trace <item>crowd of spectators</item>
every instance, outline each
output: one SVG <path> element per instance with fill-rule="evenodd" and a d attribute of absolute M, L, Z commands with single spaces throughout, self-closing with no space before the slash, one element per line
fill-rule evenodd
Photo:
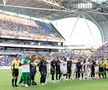
<path fill-rule="evenodd" d="M 10 66 L 12 61 L 12 58 L 14 57 L 10 56 L 2 56 L 4 57 L 0 57 L 0 66 Z"/>
<path fill-rule="evenodd" d="M 70 58 L 74 60 L 82 60 L 87 59 L 91 61 L 96 60 L 104 60 L 108 58 L 108 50 L 107 52 L 108 47 L 108 43 L 105 44 L 101 46 L 101 47 L 97 49 L 92 52 L 89 50 L 74 50 L 62 52 L 50 52 L 52 53 L 46 52 L 47 53 L 43 52 L 38 52 L 31 50 L 25 50 L 23 51 L 22 49 L 23 53 L 37 54 L 35 55 L 41 56 L 42 55 L 47 56 L 51 56 L 51 57 L 56 59 L 56 58 L 60 56 L 64 56 L 68 58 Z M 7 66 L 8 64 L 9 66 L 10 60 L 10 58 L 5 57 L 7 58 L 3 58 L 1 59 L 0 57 L 0 66 L 1 64 L 1 63 Z M 5 52 L 11 52 L 15 53 L 15 52 L 20 54 L 21 52 L 21 50 L 16 49 L 18 50 L 13 50 L 7 49 L 9 50 L 5 50 Z M 4 52 L 4 50 L 0 50 L 0 52 Z M 7 60 L 8 58 L 9 60 Z M 6 65 L 5 63 L 6 61 Z"/>
<path fill-rule="evenodd" d="M 22 18 L 14 16 L 4 15 L 6 14 L 0 14 L 0 32 L 1 36 L 8 36 L 12 37 L 12 36 L 16 38 L 22 37 L 25 38 L 30 38 L 35 40 L 39 40 L 43 39 L 46 40 L 44 39 L 49 40 L 63 40 L 62 36 L 55 30 L 49 27 L 49 25 L 43 22 L 41 22 L 37 21 L 38 22 L 31 20 Z M 45 31 L 48 30 L 48 32 Z M 39 22 L 39 24 L 37 23 Z M 42 23 L 42 26 L 41 24 Z"/>
<path fill-rule="evenodd" d="M 108 42 L 106 43 L 105 43 L 101 46 L 98 48 L 93 52 L 92 53 L 89 57 L 88 59 L 91 60 L 100 60 L 107 61 L 108 55 Z"/>
<path fill-rule="evenodd" d="M 5 52 L 11 52 L 15 53 L 16 52 L 22 55 L 22 53 L 36 54 L 36 55 L 40 57 L 41 56 L 49 56 L 55 59 L 56 61 L 57 57 L 64 56 L 72 59 L 79 60 L 79 59 L 82 60 L 87 58 L 89 53 L 91 53 L 89 51 L 87 52 L 83 51 L 73 50 L 70 52 L 50 52 L 52 53 L 46 52 L 39 52 L 28 50 L 26 50 L 21 53 L 21 51 L 19 50 L 5 50 Z M 12 58 L 14 57 L 9 55 L 6 57 L 0 58 L 0 66 L 9 66 Z M 4 52 L 3 49 L 2 52 Z"/>
<path fill-rule="evenodd" d="M 62 52 L 45 52 L 47 53 L 43 52 L 38 52 L 31 50 L 23 50 L 22 49 L 23 53 L 26 53 L 35 54 L 39 56 L 43 55 L 46 56 L 51 56 L 51 57 L 56 59 L 56 58 L 60 56 L 64 56 L 68 58 L 71 58 L 73 60 L 82 60 L 87 59 L 91 61 L 102 60 L 104 61 L 107 60 L 108 56 L 108 43 L 103 44 L 102 46 L 95 50 L 91 52 L 91 50 L 74 50 Z M 5 57 L 7 58 L 2 57 L 4 58 L 0 58 L 0 66 L 3 66 L 3 64 L 7 66 L 8 66 L 10 62 L 10 58 Z M 21 51 L 21 50 L 17 49 L 18 50 L 13 50 L 7 49 L 9 50 L 5 50 L 5 52 L 15 52 L 13 53 L 17 52 L 18 54 L 18 51 L 20 55 Z M 0 50 L 0 52 L 4 52 L 4 50 Z"/>

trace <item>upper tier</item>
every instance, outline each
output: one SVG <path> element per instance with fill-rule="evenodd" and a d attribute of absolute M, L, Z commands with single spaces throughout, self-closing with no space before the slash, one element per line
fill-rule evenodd
<path fill-rule="evenodd" d="M 59 34 L 59 33 L 51 23 L 47 23 L 38 21 L 35 21 L 27 19 L 14 16 L 12 16 L 4 14 L 0 14 L 0 32 L 1 36 L 5 36 L 19 38 L 19 37 L 26 38 L 30 38 L 34 40 L 53 40 L 64 41 L 63 37 Z"/>

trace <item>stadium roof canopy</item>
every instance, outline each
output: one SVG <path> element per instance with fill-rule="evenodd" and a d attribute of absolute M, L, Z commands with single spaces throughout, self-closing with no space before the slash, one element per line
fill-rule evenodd
<path fill-rule="evenodd" d="M 73 16 L 77 17 L 81 12 L 86 13 L 87 16 L 89 13 L 90 17 L 92 13 L 93 17 L 94 18 L 97 19 L 97 15 L 98 13 L 99 17 L 102 15 L 103 15 L 101 19 L 104 20 L 106 20 L 107 16 L 108 4 L 108 2 L 104 0 L 0 0 L 0 8 L 2 8 L 6 10 L 19 13 L 33 16 L 41 18 L 43 18 L 51 20 L 55 20 L 69 17 L 73 17 Z M 100 3 L 98 2 L 94 2 L 96 1 L 104 1 Z M 96 18 L 95 17 L 96 14 Z M 9 8 L 6 8 L 7 7 Z"/>
<path fill-rule="evenodd" d="M 107 29 L 108 23 L 108 1 L 106 0 L 0 0 L 0 9 L 6 11 L 15 12 L 21 14 L 27 15 L 38 18 L 50 20 L 54 20 L 66 18 L 73 17 L 82 17 L 82 18 L 84 17 L 89 20 L 93 22 L 100 28 L 102 36 L 103 36 L 103 41 L 104 41 L 108 40 L 108 33 Z"/>

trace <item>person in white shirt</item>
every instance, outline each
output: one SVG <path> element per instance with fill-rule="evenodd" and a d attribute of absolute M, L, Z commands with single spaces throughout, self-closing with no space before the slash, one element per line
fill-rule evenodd
<path fill-rule="evenodd" d="M 81 70 L 81 78 L 83 81 L 86 77 L 86 69 L 85 71 L 86 67 L 86 61 L 85 60 L 81 62 L 81 67 L 82 65 Z"/>
<path fill-rule="evenodd" d="M 66 58 L 62 58 L 60 66 L 61 73 L 62 75 L 61 76 L 61 80 L 64 80 L 62 81 L 66 80 L 67 72 L 67 63 Z"/>
<path fill-rule="evenodd" d="M 72 72 L 72 80 L 76 79 L 75 78 L 76 72 L 76 64 L 77 60 L 72 60 L 72 68 L 71 66 Z"/>
<path fill-rule="evenodd" d="M 50 73 L 51 67 L 50 62 L 51 64 L 51 58 L 50 57 L 46 57 L 46 62 L 47 70 L 46 83 L 50 82 Z"/>
<path fill-rule="evenodd" d="M 99 72 L 99 62 L 100 61 L 96 60 L 95 65 L 95 78 L 98 79 L 99 78 L 99 74 L 98 76 Z"/>
<path fill-rule="evenodd" d="M 91 65 L 89 61 L 85 60 L 84 67 L 84 74 L 83 79 L 90 79 L 91 71 L 91 66 L 90 68 Z"/>

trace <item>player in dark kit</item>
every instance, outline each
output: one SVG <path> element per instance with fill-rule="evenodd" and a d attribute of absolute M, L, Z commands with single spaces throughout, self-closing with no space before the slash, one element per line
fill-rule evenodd
<path fill-rule="evenodd" d="M 60 62 L 58 57 L 56 63 L 55 61 L 56 65 L 56 80 L 60 80 L 61 76 L 60 66 Z"/>
<path fill-rule="evenodd" d="M 79 60 L 76 65 L 77 70 L 76 73 L 76 79 L 79 79 L 80 77 L 81 66 L 81 62 Z"/>
<path fill-rule="evenodd" d="M 71 59 L 68 59 L 67 62 L 67 78 L 70 79 L 71 78 L 71 74 L 72 70 L 71 71 L 72 63 Z"/>
<path fill-rule="evenodd" d="M 36 61 L 36 56 L 34 55 L 31 56 L 30 65 L 30 84 L 34 85 L 38 85 L 37 84 L 34 79 L 35 79 L 36 71 L 37 64 Z"/>
<path fill-rule="evenodd" d="M 103 69 L 104 71 L 101 61 L 99 64 L 99 78 L 101 78 L 101 74 L 104 79 L 104 76 Z"/>
<path fill-rule="evenodd" d="M 56 68 L 56 64 L 54 60 L 52 60 L 51 63 L 51 69 L 52 79 L 54 82 L 54 77 L 56 69 L 54 68 Z"/>
<path fill-rule="evenodd" d="M 95 76 L 95 65 L 96 65 L 95 61 L 92 61 L 91 68 L 91 78 L 94 78 Z"/>
<path fill-rule="evenodd" d="M 46 63 L 47 65 L 45 58 L 46 57 L 42 57 L 40 62 L 39 65 L 39 70 L 41 75 L 40 82 L 43 86 L 45 84 L 47 72 L 47 68 Z"/>

